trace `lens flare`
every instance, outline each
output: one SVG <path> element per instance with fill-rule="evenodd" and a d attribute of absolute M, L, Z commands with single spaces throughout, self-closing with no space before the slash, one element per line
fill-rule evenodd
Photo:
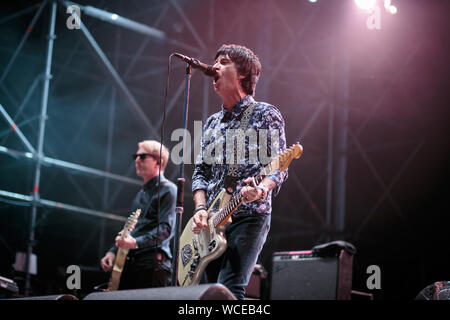
<path fill-rule="evenodd" d="M 361 9 L 364 10 L 368 10 L 372 9 L 375 5 L 376 4 L 376 0 L 354 0 L 356 5 Z"/>
<path fill-rule="evenodd" d="M 392 5 L 389 7 L 389 12 L 394 15 L 394 14 L 398 13 L 396 12 L 398 11 L 396 6 Z"/>

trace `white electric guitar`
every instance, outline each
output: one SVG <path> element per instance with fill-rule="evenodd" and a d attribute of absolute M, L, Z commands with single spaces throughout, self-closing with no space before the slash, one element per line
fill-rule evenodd
<path fill-rule="evenodd" d="M 226 227 L 231 221 L 231 216 L 235 211 L 243 202 L 242 196 L 240 192 L 235 193 L 227 203 L 228 198 L 224 188 L 215 199 L 207 211 L 208 213 L 207 228 L 201 230 L 199 234 L 192 233 L 192 217 L 188 222 L 180 238 L 180 248 L 178 256 L 178 272 L 177 276 L 179 285 L 184 286 L 195 285 L 199 283 L 202 275 L 208 264 L 222 255 L 226 249 L 227 243 L 224 235 Z M 298 142 L 279 155 L 266 166 L 262 170 L 254 179 L 257 186 L 268 175 L 276 170 L 285 171 L 293 159 L 302 156 L 303 148 Z"/>

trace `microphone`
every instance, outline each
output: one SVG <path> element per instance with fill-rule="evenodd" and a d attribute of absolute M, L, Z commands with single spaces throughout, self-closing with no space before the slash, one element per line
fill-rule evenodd
<path fill-rule="evenodd" d="M 205 75 L 213 77 L 217 75 L 217 71 L 213 69 L 213 66 L 203 63 L 197 59 L 189 57 L 183 55 L 178 53 L 174 53 L 174 57 L 175 56 L 186 62 L 194 68 L 197 69 L 201 70 Z"/>

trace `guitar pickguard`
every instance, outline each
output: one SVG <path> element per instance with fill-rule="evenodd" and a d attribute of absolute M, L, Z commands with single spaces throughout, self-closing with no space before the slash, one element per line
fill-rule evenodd
<path fill-rule="evenodd" d="M 189 261 L 191 260 L 193 252 L 191 244 L 186 244 L 181 250 L 181 258 L 183 266 L 186 266 Z"/>

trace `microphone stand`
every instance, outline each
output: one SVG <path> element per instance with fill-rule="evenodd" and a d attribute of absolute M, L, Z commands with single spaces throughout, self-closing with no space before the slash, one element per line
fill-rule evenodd
<path fill-rule="evenodd" d="M 189 95 L 191 72 L 191 66 L 189 63 L 186 68 L 185 83 L 184 109 L 183 122 L 184 135 L 183 136 L 183 145 L 181 151 L 181 156 L 182 160 L 180 166 L 180 174 L 177 180 L 177 199 L 175 211 L 176 215 L 174 242 L 172 269 L 173 270 L 171 282 L 173 286 L 177 286 L 178 260 L 179 244 L 179 240 L 181 233 L 181 227 L 182 217 L 184 210 L 183 206 L 184 190 L 185 181 L 184 174 L 184 149 L 186 141 L 186 136 L 188 116 L 189 100 Z"/>

